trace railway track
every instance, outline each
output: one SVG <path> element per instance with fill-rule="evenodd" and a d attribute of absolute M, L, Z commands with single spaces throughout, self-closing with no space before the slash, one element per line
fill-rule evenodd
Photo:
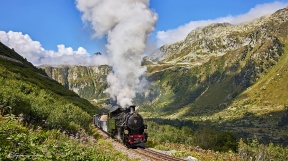
<path fill-rule="evenodd" d="M 143 156 L 141 159 L 139 158 L 141 160 L 147 160 L 147 159 L 155 161 L 186 161 L 186 160 L 170 156 L 171 155 L 164 154 L 156 151 L 149 148 L 144 148 L 146 149 L 140 148 L 134 149 L 130 149 L 125 146 L 118 141 L 110 137 L 107 133 L 103 131 L 98 128 L 97 128 L 100 135 L 101 135 L 106 139 L 111 139 L 114 145 L 118 145 L 116 146 L 121 148 L 118 148 L 118 150 L 122 149 L 127 149 L 127 153 L 133 154 L 133 153 L 139 156 Z M 145 157 L 145 158 L 146 159 L 142 158 Z M 115 146 L 113 147 L 115 148 Z"/>
<path fill-rule="evenodd" d="M 147 149 L 138 148 L 134 150 L 136 151 L 136 152 L 149 158 L 156 161 L 186 161 L 186 160 L 170 156 L 171 155 L 167 155 L 153 150 L 146 148 Z"/>

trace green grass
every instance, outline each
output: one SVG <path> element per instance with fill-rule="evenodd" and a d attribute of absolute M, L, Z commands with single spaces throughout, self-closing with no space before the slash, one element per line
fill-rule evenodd
<path fill-rule="evenodd" d="M 101 161 L 114 160 L 131 160 L 125 155 L 113 149 L 111 144 L 99 137 L 95 137 L 88 135 L 86 131 L 82 129 L 83 130 L 78 131 L 75 135 L 71 134 L 70 135 L 65 131 L 61 132 L 60 130 L 51 130 L 47 131 L 42 129 L 40 126 L 36 127 L 29 127 L 23 126 L 23 117 L 16 118 L 12 115 L 7 115 L 3 118 L 0 114 L 0 156 L 1 160 L 5 160 L 9 161 L 16 160 L 33 160 L 37 161 L 56 160 L 73 160 L 77 161 L 84 160 L 97 160 Z M 109 152 L 109 155 L 106 154 Z"/>

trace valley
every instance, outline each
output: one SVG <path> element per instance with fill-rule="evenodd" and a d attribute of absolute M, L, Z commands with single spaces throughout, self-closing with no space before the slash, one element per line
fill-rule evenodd
<path fill-rule="evenodd" d="M 204 149 L 205 153 L 210 153 L 209 149 L 215 150 L 209 156 L 197 157 L 203 160 L 207 160 L 213 155 L 226 159 L 231 151 L 232 160 L 238 158 L 246 160 L 250 157 L 280 156 L 282 160 L 287 156 L 288 134 L 288 10 L 287 7 L 274 13 L 253 21 L 236 25 L 225 23 L 217 23 L 191 31 L 185 39 L 176 43 L 164 45 L 149 55 L 143 58 L 142 66 L 147 68 L 145 77 L 148 81 L 149 85 L 144 92 L 137 93 L 133 103 L 138 106 L 138 112 L 144 117 L 148 124 L 149 137 L 148 146 L 164 150 L 171 150 L 168 148 L 177 148 L 190 147 L 186 155 L 197 155 Z M 100 150 L 102 146 L 113 151 L 109 143 L 101 139 L 98 133 L 91 128 L 92 115 L 105 111 L 104 107 L 113 102 L 105 91 L 109 86 L 107 82 L 107 76 L 112 71 L 112 67 L 107 65 L 91 66 L 71 65 L 51 66 L 47 65 L 35 66 L 10 48 L 0 43 L 0 104 L 4 107 L 11 107 L 12 111 L 6 111 L 0 118 L 0 124 L 5 125 L 11 119 L 10 125 L 0 129 L 12 136 L 13 146 L 8 146 L 10 142 L 7 135 L 0 136 L 8 150 L 2 153 L 10 156 L 9 150 L 25 150 L 17 141 L 18 139 L 33 149 L 29 142 L 35 142 L 39 146 L 46 140 L 55 153 L 47 158 L 55 158 L 58 151 L 64 152 L 52 146 L 57 139 L 61 138 L 66 141 L 59 142 L 60 147 L 65 147 L 66 142 L 68 147 L 86 147 L 85 157 L 89 158 L 95 149 L 90 149 L 89 146 L 97 146 L 96 150 L 101 152 L 93 157 L 113 159 L 113 157 L 105 156 L 105 150 Z M 75 135 L 80 133 L 89 141 L 82 144 L 77 140 L 69 139 L 69 135 Z M 186 152 L 180 152 L 174 155 L 185 156 Z M 19 136 L 10 129 L 18 129 Z M 128 157 L 116 154 L 122 158 L 126 159 Z M 100 139 L 97 143 L 92 138 Z M 33 140 L 34 135 L 39 139 Z M 76 151 L 70 150 L 74 153 L 79 155 Z M 41 147 L 42 150 L 49 147 Z M 24 135 L 30 136 L 25 139 Z M 278 149 L 277 154 L 274 149 Z M 69 155 L 70 159 L 74 155 Z M 42 128 L 37 131 L 38 127 Z"/>

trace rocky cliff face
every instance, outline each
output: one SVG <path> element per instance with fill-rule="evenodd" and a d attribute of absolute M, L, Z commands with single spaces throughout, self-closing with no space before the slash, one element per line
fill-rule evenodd
<path fill-rule="evenodd" d="M 57 81 L 69 89 L 72 90 L 83 98 L 84 98 L 91 101 L 92 100 L 97 101 L 108 98 L 104 91 L 107 87 L 106 77 L 111 70 L 111 67 L 103 65 L 103 66 L 68 66 L 60 66 L 56 67 L 44 66 L 39 67 L 43 69 L 44 69 L 48 76 L 53 79 Z"/>

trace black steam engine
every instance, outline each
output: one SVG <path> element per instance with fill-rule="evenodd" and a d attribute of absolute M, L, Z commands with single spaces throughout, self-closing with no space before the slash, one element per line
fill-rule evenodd
<path fill-rule="evenodd" d="M 130 106 L 129 108 L 125 108 L 125 109 L 118 106 L 114 106 L 107 114 L 101 114 L 94 115 L 93 120 L 94 125 L 101 129 L 107 133 L 112 137 L 121 142 L 129 147 L 141 146 L 143 147 L 145 142 L 146 142 L 148 137 L 147 130 L 147 126 L 144 122 L 142 116 L 135 111 L 135 106 Z"/>

